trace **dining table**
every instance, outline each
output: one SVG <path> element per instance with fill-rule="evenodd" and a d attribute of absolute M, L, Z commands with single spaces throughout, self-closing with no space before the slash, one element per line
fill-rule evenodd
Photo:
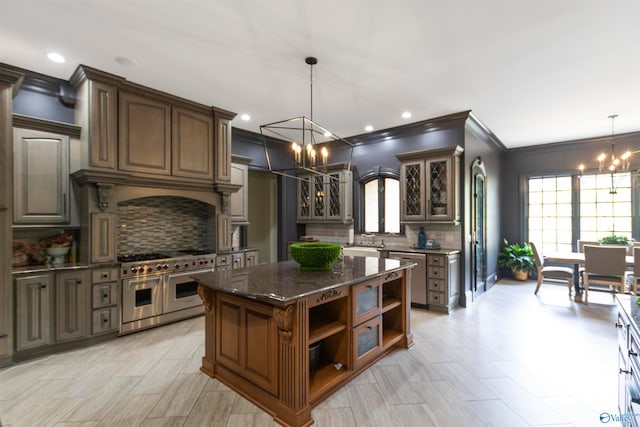
<path fill-rule="evenodd" d="M 580 289 L 580 282 L 579 267 L 584 264 L 585 260 L 584 252 L 549 252 L 544 254 L 544 263 L 549 262 L 563 264 L 572 264 L 574 267 L 574 285 L 576 298 L 579 298 L 581 294 Z M 627 267 L 633 268 L 634 264 L 634 255 L 627 255 L 625 258 L 625 263 Z"/>

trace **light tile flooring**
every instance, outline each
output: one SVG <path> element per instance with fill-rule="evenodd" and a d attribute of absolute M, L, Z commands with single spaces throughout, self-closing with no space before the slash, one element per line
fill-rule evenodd
<path fill-rule="evenodd" d="M 408 350 L 398 350 L 380 361 L 315 409 L 312 414 L 317 426 L 544 426 L 602 426 L 598 417 L 601 412 L 617 413 L 617 344 L 614 323 L 616 310 L 612 295 L 592 292 L 588 306 L 568 299 L 565 287 L 544 284 L 538 296 L 533 296 L 533 284 L 503 281 L 468 308 L 457 310 L 449 316 L 421 310 L 413 310 L 411 317 L 415 346 Z M 203 350 L 203 318 L 199 317 L 120 338 L 103 344 L 23 363 L 0 371 L 0 419 L 3 426 L 276 426 L 270 416 L 222 384 L 198 371 Z"/>

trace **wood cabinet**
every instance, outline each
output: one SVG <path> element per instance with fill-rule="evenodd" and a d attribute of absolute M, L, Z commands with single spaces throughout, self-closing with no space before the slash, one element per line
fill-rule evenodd
<path fill-rule="evenodd" d="M 121 91 L 119 95 L 119 143 L 118 147 L 119 157 L 119 169 L 125 171 L 148 173 L 152 174 L 169 175 L 171 171 L 171 108 L 170 104 L 151 98 L 132 93 Z"/>
<path fill-rule="evenodd" d="M 243 252 L 232 253 L 232 269 L 237 269 L 246 267 L 245 266 L 245 253 Z"/>
<path fill-rule="evenodd" d="M 57 224 L 69 222 L 69 136 L 26 129 L 14 129 L 14 224 Z"/>
<path fill-rule="evenodd" d="M 217 251 L 220 252 L 229 251 L 232 246 L 232 231 L 231 216 L 223 214 L 218 214 L 216 217 L 217 228 L 216 229 Z"/>
<path fill-rule="evenodd" d="M 119 294 L 118 268 L 101 268 L 92 270 L 91 300 L 92 334 L 95 335 L 118 330 L 119 326 Z"/>
<path fill-rule="evenodd" d="M 449 313 L 456 307 L 459 295 L 459 278 L 460 274 L 459 253 L 452 254 L 427 254 L 427 301 L 429 309 Z"/>
<path fill-rule="evenodd" d="M 229 183 L 231 180 L 231 144 L 232 140 L 231 133 L 231 121 L 235 115 L 215 109 L 214 110 L 215 142 L 215 172 L 216 182 L 224 182 Z"/>
<path fill-rule="evenodd" d="M 621 419 L 623 425 L 629 425 L 634 426 L 638 425 L 637 421 L 640 413 L 640 331 L 636 322 L 637 314 L 636 298 L 625 295 L 617 295 L 618 314 L 615 326 L 618 332 L 617 336 L 618 346 L 618 404 L 619 414 L 624 414 L 625 420 Z"/>
<path fill-rule="evenodd" d="M 18 351 L 49 344 L 51 339 L 50 335 L 51 331 L 51 292 L 50 274 L 21 277 L 15 279 L 16 308 L 15 313 L 16 337 L 15 344 Z"/>
<path fill-rule="evenodd" d="M 220 271 L 224 270 L 228 270 L 232 268 L 232 257 L 231 253 L 226 255 L 217 255 L 216 258 L 216 265 L 215 270 L 219 270 Z"/>
<path fill-rule="evenodd" d="M 245 254 L 245 267 L 251 267 L 257 265 L 259 262 L 259 257 L 258 252 L 257 250 L 254 250 L 250 251 L 246 251 Z"/>
<path fill-rule="evenodd" d="M 213 163 L 214 159 L 213 146 L 213 119 L 211 115 L 207 115 L 179 107 L 172 107 L 172 137 L 171 141 L 172 149 L 172 175 L 181 177 L 213 179 Z"/>
<path fill-rule="evenodd" d="M 244 163 L 237 163 L 235 162 L 231 164 L 231 183 L 242 186 L 238 190 L 230 195 L 230 203 L 231 219 L 234 224 L 248 224 L 248 165 Z"/>
<path fill-rule="evenodd" d="M 217 324 L 216 337 L 217 361 L 275 396 L 278 390 L 277 375 L 277 336 L 273 314 L 273 307 L 224 294 L 220 294 L 217 304 Z"/>
<path fill-rule="evenodd" d="M 73 339 L 81 338 L 89 335 L 90 293 L 90 286 L 87 270 L 56 274 L 55 308 L 56 328 L 56 341 L 62 341 Z"/>
<path fill-rule="evenodd" d="M 351 170 L 336 170 L 336 166 L 329 166 L 326 174 L 301 175 L 298 182 L 297 201 L 297 219 L 299 223 L 318 222 L 340 222 L 347 223 L 353 220 L 352 206 L 353 192 L 353 179 Z"/>
<path fill-rule="evenodd" d="M 456 223 L 460 221 L 459 205 L 460 193 L 460 157 L 463 150 L 459 145 L 440 149 L 420 151 L 395 155 L 401 162 L 400 175 L 401 197 L 401 222 L 451 222 Z"/>
<path fill-rule="evenodd" d="M 316 273 L 299 273 L 296 263 L 287 262 L 258 265 L 254 268 L 237 271 L 222 271 L 194 276 L 205 308 L 205 355 L 202 360 L 202 371 L 220 380 L 273 415 L 280 424 L 294 426 L 313 424 L 310 410 L 397 346 L 408 348 L 414 343 L 410 331 L 409 288 L 411 268 L 403 268 L 394 260 L 378 260 L 371 257 L 345 260 L 345 276 L 355 283 L 345 284 L 331 274 L 323 278 Z M 324 283 L 310 293 L 311 281 Z M 291 289 L 303 288 L 297 296 Z M 273 289 L 271 294 L 265 294 L 265 287 Z M 230 287 L 238 291 L 224 292 Z"/>
<path fill-rule="evenodd" d="M 89 111 L 84 113 L 88 115 L 88 128 L 89 132 L 88 139 L 90 166 L 98 168 L 115 169 L 117 162 L 116 156 L 117 142 L 117 90 L 113 85 L 95 81 L 88 81 L 88 103 Z"/>
<path fill-rule="evenodd" d="M 97 263 L 116 262 L 116 218 L 114 213 L 93 213 L 91 216 L 91 253 L 90 258 L 92 263 Z"/>

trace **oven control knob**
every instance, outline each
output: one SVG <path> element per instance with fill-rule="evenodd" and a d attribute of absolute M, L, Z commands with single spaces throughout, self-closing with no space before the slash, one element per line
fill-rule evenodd
<path fill-rule="evenodd" d="M 204 261 L 200 260 L 199 263 L 201 265 L 205 264 L 204 263 Z"/>
<path fill-rule="evenodd" d="M 163 270 L 166 270 L 170 267 L 166 264 L 165 264 L 162 266 Z"/>
<path fill-rule="evenodd" d="M 187 263 L 185 263 L 184 266 L 186 268 L 190 265 Z"/>
<path fill-rule="evenodd" d="M 208 262 L 210 261 L 206 260 L 205 259 L 204 264 L 208 264 Z"/>
<path fill-rule="evenodd" d="M 153 268 L 152 267 L 148 267 L 147 269 L 147 273 L 149 273 L 153 272 Z"/>
<path fill-rule="evenodd" d="M 137 272 L 137 268 L 135 267 L 131 267 L 131 271 L 132 273 L 136 273 Z"/>
<path fill-rule="evenodd" d="M 157 265 L 156 270 L 160 271 L 160 269 L 161 271 L 163 267 L 161 266 L 163 265 Z"/>
<path fill-rule="evenodd" d="M 176 269 L 179 269 L 180 267 L 179 263 L 178 265 L 177 263 L 175 266 Z"/>
<path fill-rule="evenodd" d="M 141 267 L 137 269 L 138 273 L 144 273 L 144 267 Z"/>

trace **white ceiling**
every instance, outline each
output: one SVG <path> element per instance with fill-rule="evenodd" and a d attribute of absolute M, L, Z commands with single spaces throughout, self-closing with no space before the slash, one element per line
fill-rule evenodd
<path fill-rule="evenodd" d="M 309 66 L 304 63 L 305 56 L 316 56 L 320 61 L 314 68 L 314 120 L 343 138 L 364 133 L 364 126 L 370 124 L 377 130 L 470 109 L 508 148 L 611 134 L 610 114 L 620 114 L 615 123 L 616 133 L 640 130 L 640 24 L 640 0 L 278 0 L 7 0 L 0 10 L 0 61 L 67 80 L 78 64 L 84 64 L 125 77 L 131 81 L 220 108 L 251 115 L 251 122 L 234 119 L 233 126 L 258 131 L 258 125 L 309 113 Z M 48 51 L 61 52 L 68 61 L 63 64 L 52 63 L 45 57 Z M 126 67 L 114 60 L 120 56 L 136 63 Z M 407 109 L 414 114 L 408 121 L 400 116 Z"/>

